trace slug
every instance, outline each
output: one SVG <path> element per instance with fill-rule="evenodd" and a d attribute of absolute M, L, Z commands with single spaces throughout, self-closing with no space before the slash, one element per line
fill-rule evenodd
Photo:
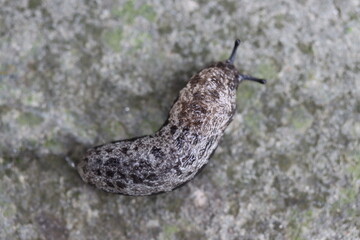
<path fill-rule="evenodd" d="M 90 148 L 76 167 L 83 181 L 107 192 L 136 196 L 137 195 L 148 195 L 171 191 L 189 181 L 207 164 L 210 157 L 215 150 L 226 128 L 232 120 L 236 109 L 236 91 L 241 81 L 248 80 L 264 84 L 266 80 L 240 74 L 233 65 L 236 53 L 241 40 L 236 40 L 231 55 L 227 60 L 216 63 L 200 71 L 192 77 L 180 92 L 171 109 L 168 118 L 160 129 L 152 135 L 117 141 Z"/>

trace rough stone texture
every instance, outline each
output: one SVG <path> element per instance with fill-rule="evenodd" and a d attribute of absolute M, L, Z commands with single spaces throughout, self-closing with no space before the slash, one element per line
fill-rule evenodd
<path fill-rule="evenodd" d="M 92 1 L 70 0 L 54 1 L 46 0 L 0 0 L 0 239 L 277 239 L 360 239 L 360 225 L 360 4 L 359 0 L 239 1 L 145 1 Z M 86 148 L 113 140 L 154 133 L 163 122 L 173 101 L 190 76 L 211 62 L 226 59 L 236 37 L 243 41 L 235 65 L 245 73 L 269 79 L 266 87 L 243 82 L 239 87 L 237 99 L 238 109 L 216 152 L 203 172 L 187 185 L 173 192 L 149 197 L 129 197 L 105 193 L 84 184 L 71 164 L 79 159 Z"/>

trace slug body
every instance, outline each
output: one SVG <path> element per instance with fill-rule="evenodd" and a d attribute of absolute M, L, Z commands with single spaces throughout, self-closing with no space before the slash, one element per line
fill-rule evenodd
<path fill-rule="evenodd" d="M 236 107 L 236 91 L 239 84 L 242 80 L 252 80 L 265 84 L 265 80 L 258 79 L 240 74 L 233 65 L 235 54 L 240 41 L 237 40 L 230 58 L 223 62 L 219 62 L 202 70 L 192 77 L 187 84 L 180 92 L 170 111 L 168 119 L 158 131 L 152 135 L 132 139 L 116 141 L 89 149 L 86 155 L 80 162 L 77 167 L 80 175 L 84 181 L 108 192 L 130 195 L 149 195 L 173 190 L 190 180 L 207 164 L 209 158 L 216 148 L 224 131 L 231 121 L 235 113 Z"/>

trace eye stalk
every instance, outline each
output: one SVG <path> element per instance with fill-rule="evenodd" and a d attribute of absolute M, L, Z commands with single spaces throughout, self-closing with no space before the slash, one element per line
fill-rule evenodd
<path fill-rule="evenodd" d="M 243 81 L 244 80 L 252 81 L 257 82 L 261 84 L 266 84 L 267 81 L 265 79 L 261 79 L 246 75 L 239 74 L 238 77 L 239 82 Z"/>
<path fill-rule="evenodd" d="M 241 42 L 239 39 L 236 39 L 235 42 L 232 52 L 228 60 L 225 61 L 228 63 L 229 63 L 233 64 L 234 62 L 237 50 L 237 49 Z"/>
<path fill-rule="evenodd" d="M 246 75 L 239 74 L 238 77 L 238 81 L 240 82 L 244 80 L 252 81 L 257 82 L 261 84 L 266 84 L 266 80 L 265 79 L 261 79 Z M 236 39 L 234 45 L 233 49 L 230 56 L 226 61 L 226 63 L 233 64 L 235 59 L 237 50 L 239 45 L 240 45 L 241 41 L 238 39 Z"/>

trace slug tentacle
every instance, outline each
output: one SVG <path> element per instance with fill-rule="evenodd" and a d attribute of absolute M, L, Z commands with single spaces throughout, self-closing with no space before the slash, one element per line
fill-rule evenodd
<path fill-rule="evenodd" d="M 231 54 L 228 60 L 226 61 L 229 63 L 233 64 L 234 62 L 237 50 L 237 49 L 241 42 L 238 38 L 236 41 L 235 39 L 235 43 Z"/>
<path fill-rule="evenodd" d="M 261 79 L 246 75 L 239 74 L 241 75 L 239 75 L 240 81 L 245 80 L 254 81 L 262 84 L 266 84 L 266 80 L 265 79 Z"/>
<path fill-rule="evenodd" d="M 236 91 L 239 83 L 243 80 L 250 80 L 265 84 L 264 80 L 241 74 L 237 71 L 233 64 L 240 40 L 236 40 L 231 54 L 228 60 L 220 62 L 202 70 L 193 76 L 179 94 L 170 111 L 168 119 L 158 131 L 152 135 L 132 139 L 116 141 L 89 149 L 77 167 L 80 175 L 84 181 L 108 192 L 130 195 L 147 195 L 170 191 L 182 185 L 190 180 L 207 164 L 208 160 L 218 145 L 224 131 L 231 121 L 235 113 L 236 107 Z"/>

